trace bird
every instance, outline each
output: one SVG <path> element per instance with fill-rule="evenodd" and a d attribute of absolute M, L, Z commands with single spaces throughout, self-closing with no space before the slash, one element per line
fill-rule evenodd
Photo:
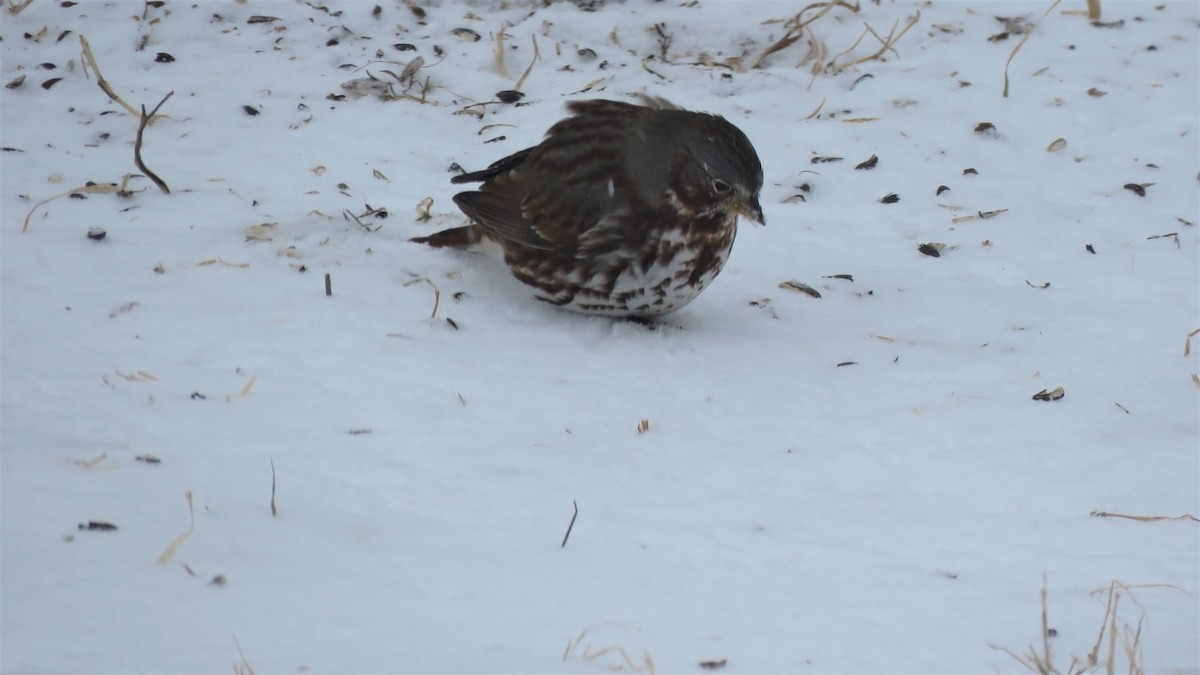
<path fill-rule="evenodd" d="M 490 242 L 498 245 L 513 276 L 534 290 L 534 298 L 583 314 L 650 321 L 686 306 L 712 282 L 726 263 L 735 240 L 739 216 L 765 225 L 759 197 L 763 182 L 763 168 L 752 143 L 742 131 L 721 116 L 685 110 L 659 98 L 644 96 L 639 103 L 599 99 L 568 102 L 569 116 L 551 126 L 540 144 L 504 157 L 484 169 L 452 177 L 453 184 L 481 183 L 478 189 L 455 194 L 454 201 L 470 223 L 410 241 L 432 246 L 477 248 Z"/>

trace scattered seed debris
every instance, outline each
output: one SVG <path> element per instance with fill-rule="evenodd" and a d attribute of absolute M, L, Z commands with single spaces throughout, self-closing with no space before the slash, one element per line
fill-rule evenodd
<path fill-rule="evenodd" d="M 828 279 L 838 279 L 853 282 L 854 280 L 853 276 L 849 274 L 835 274 L 833 275 L 828 275 L 821 277 Z"/>
<path fill-rule="evenodd" d="M 158 63 L 170 63 L 176 60 L 171 54 L 164 52 L 158 52 L 155 57 L 154 61 Z"/>
<path fill-rule="evenodd" d="M 900 197 L 895 193 L 889 193 L 879 200 L 882 204 L 892 204 L 896 203 L 900 201 Z"/>
<path fill-rule="evenodd" d="M 727 658 L 721 658 L 719 659 L 714 659 L 702 661 L 698 664 L 702 669 L 711 670 L 721 669 L 727 665 Z"/>
<path fill-rule="evenodd" d="M 226 585 L 227 581 L 226 577 L 221 574 L 217 574 L 209 581 L 208 585 L 213 586 L 222 587 Z"/>
<path fill-rule="evenodd" d="M 1058 387 L 1052 390 L 1048 390 L 1044 389 L 1033 395 L 1032 400 L 1039 401 L 1055 401 L 1060 400 L 1065 397 L 1065 392 L 1062 387 Z"/>
<path fill-rule="evenodd" d="M 482 37 L 475 31 L 468 28 L 457 28 L 450 31 L 450 34 L 459 38 L 473 42 L 479 41 Z"/>
<path fill-rule="evenodd" d="M 14 79 L 6 84 L 5 87 L 8 89 L 15 89 L 21 86 L 26 79 L 26 75 L 23 74 Z"/>
<path fill-rule="evenodd" d="M 855 166 L 855 170 L 869 170 L 873 169 L 877 166 L 878 162 L 878 156 L 872 154 L 869 159 L 862 162 Z"/>
<path fill-rule="evenodd" d="M 650 424 L 648 420 L 643 419 L 638 422 L 637 429 L 637 433 L 642 434 L 646 432 L 650 429 Z"/>
<path fill-rule="evenodd" d="M 962 171 L 963 175 L 978 175 L 978 171 L 974 168 L 967 168 Z"/>
<path fill-rule="evenodd" d="M 116 525 L 105 521 L 94 521 L 90 520 L 86 523 L 78 523 L 78 529 L 82 531 L 115 531 L 118 529 Z"/>
<path fill-rule="evenodd" d="M 514 90 L 504 90 L 499 92 L 495 95 L 496 99 L 503 103 L 509 104 L 518 102 L 526 95 L 522 92 Z"/>
<path fill-rule="evenodd" d="M 936 191 L 936 195 L 940 196 L 943 192 L 948 191 L 950 191 L 951 187 L 950 189 L 948 186 L 942 185 L 938 187 Z"/>
<path fill-rule="evenodd" d="M 353 429 L 347 431 L 348 435 L 365 435 L 373 433 L 373 429 L 363 428 Z"/>
<path fill-rule="evenodd" d="M 846 361 L 835 364 L 839 368 L 853 365 L 857 365 L 859 363 L 856 361 Z"/>
<path fill-rule="evenodd" d="M 87 232 L 87 238 L 95 241 L 99 241 L 105 239 L 107 235 L 107 233 L 105 229 L 97 227 L 92 227 Z"/>
<path fill-rule="evenodd" d="M 1086 244 L 1085 246 L 1085 250 L 1092 254 L 1096 254 L 1096 251 L 1092 244 Z"/>
<path fill-rule="evenodd" d="M 161 463 L 161 459 L 155 456 L 147 454 L 137 455 L 134 460 L 137 461 L 148 464 L 157 464 Z"/>
<path fill-rule="evenodd" d="M 242 108 L 245 113 L 250 116 L 256 116 L 260 114 L 259 110 L 249 105 L 244 105 Z"/>
<path fill-rule="evenodd" d="M 1098 89 L 1094 87 L 1087 89 L 1087 94 L 1094 97 L 1102 97 L 1108 94 L 1107 92 Z"/>
<path fill-rule="evenodd" d="M 1067 141 L 1063 138 L 1058 138 L 1049 144 L 1047 148 L 1047 152 L 1057 152 L 1063 149 L 1067 146 Z"/>
<path fill-rule="evenodd" d="M 1132 191 L 1140 197 L 1145 197 L 1146 193 L 1146 186 L 1152 184 L 1144 184 L 1128 183 L 1123 186 L 1123 188 Z"/>
<path fill-rule="evenodd" d="M 1032 288 L 1039 289 L 1046 289 L 1050 287 L 1050 282 L 1046 282 L 1040 285 L 1035 284 L 1026 279 L 1025 283 Z"/>
<path fill-rule="evenodd" d="M 247 24 L 270 23 L 281 20 L 277 17 L 258 15 L 253 15 L 247 20 Z"/>
<path fill-rule="evenodd" d="M 50 78 L 42 83 L 41 86 L 44 89 L 48 90 L 64 78 Z"/>
<path fill-rule="evenodd" d="M 190 396 L 191 400 L 207 400 L 206 396 L 199 392 L 193 392 Z"/>
<path fill-rule="evenodd" d="M 926 256 L 935 257 L 941 257 L 941 253 L 945 248 L 945 244 L 936 242 L 922 243 L 918 247 L 918 251 Z"/>
<path fill-rule="evenodd" d="M 778 287 L 798 291 L 806 294 L 814 298 L 819 299 L 822 297 L 818 291 L 807 284 L 794 280 L 789 280 L 780 283 Z"/>
<path fill-rule="evenodd" d="M 823 156 L 816 156 L 811 159 L 811 163 L 814 164 L 829 163 L 842 161 L 844 159 L 841 157 Z"/>
<path fill-rule="evenodd" d="M 980 122 L 974 129 L 975 133 L 988 135 L 993 137 L 997 135 L 997 130 L 993 123 L 987 122 Z"/>

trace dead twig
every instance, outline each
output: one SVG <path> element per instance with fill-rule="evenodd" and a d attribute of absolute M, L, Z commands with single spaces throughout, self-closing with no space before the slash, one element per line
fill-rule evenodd
<path fill-rule="evenodd" d="M 562 541 L 561 548 L 564 548 L 570 535 L 579 512 L 577 502 L 573 499 L 574 512 Z"/>
<path fill-rule="evenodd" d="M 169 188 L 163 180 L 153 172 L 147 168 L 142 159 L 141 152 L 144 130 L 149 121 L 173 94 L 173 89 L 157 104 L 148 115 L 144 105 L 141 106 L 140 120 L 135 140 L 134 151 L 135 166 L 155 183 L 164 194 L 170 194 Z"/>

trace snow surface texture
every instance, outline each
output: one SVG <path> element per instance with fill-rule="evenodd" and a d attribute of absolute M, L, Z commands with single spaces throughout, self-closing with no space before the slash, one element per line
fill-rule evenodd
<path fill-rule="evenodd" d="M 1119 592 L 1116 628 L 1142 626 L 1135 659 L 1150 672 L 1200 672 L 1200 525 L 1091 515 L 1200 515 L 1199 335 L 1184 355 L 1186 335 L 1200 326 L 1198 4 L 1103 2 L 1103 27 L 1092 26 L 1074 0 L 1051 11 L 1012 61 L 1010 97 L 1002 97 L 1005 60 L 1050 3 L 864 3 L 857 14 L 838 6 L 751 70 L 736 68 L 781 39 L 802 5 L 794 2 L 609 2 L 591 14 L 568 2 L 421 2 L 421 15 L 396 0 L 372 2 L 34 2 L 15 16 L 3 10 L 3 76 L 2 123 L 3 366 L 2 663 L 3 672 L 511 672 L 700 672 L 702 661 L 730 672 L 1014 672 L 1025 668 L 1001 648 L 1040 651 L 1043 574 L 1056 667 L 1086 656 L 1101 635 L 1110 583 L 1160 585 Z M 406 240 L 464 221 L 452 204 L 451 164 L 474 170 L 537 141 L 570 99 L 643 93 L 728 117 L 756 143 L 766 171 L 764 228 L 744 225 L 726 270 L 702 296 L 658 329 L 567 313 L 533 300 L 495 257 L 415 246 Z M 174 91 L 144 135 L 143 160 L 172 190 L 164 195 L 132 165 L 137 121 L 82 72 L 81 36 L 119 98 L 149 108 Z M 118 183 L 129 172 L 131 196 L 91 192 L 34 205 L 89 182 Z M 402 97 L 354 96 L 341 85 L 370 73 Z M 521 104 L 476 105 L 514 87 L 534 55 Z M 880 42 L 863 29 L 898 33 L 912 17 L 917 23 L 877 60 Z M 841 66 L 813 75 L 812 48 Z M 395 80 L 416 56 L 425 62 L 410 83 Z M 189 523 L 187 493 L 194 497 L 194 532 L 170 551 Z M 820 291 L 821 299 L 779 284 L 792 279 Z M 117 531 L 77 530 L 89 521 L 112 523 Z M 413 210 L 433 197 L 427 223 Z M 1031 399 L 1062 386 L 1062 400 Z M 1116 669 L 1129 668 L 1118 640 Z"/>

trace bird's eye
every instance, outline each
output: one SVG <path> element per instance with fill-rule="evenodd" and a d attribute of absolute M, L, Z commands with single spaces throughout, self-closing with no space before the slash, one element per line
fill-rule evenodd
<path fill-rule="evenodd" d="M 721 194 L 728 192 L 731 188 L 730 184 L 727 183 L 719 179 L 714 179 L 712 186 L 716 193 Z"/>

